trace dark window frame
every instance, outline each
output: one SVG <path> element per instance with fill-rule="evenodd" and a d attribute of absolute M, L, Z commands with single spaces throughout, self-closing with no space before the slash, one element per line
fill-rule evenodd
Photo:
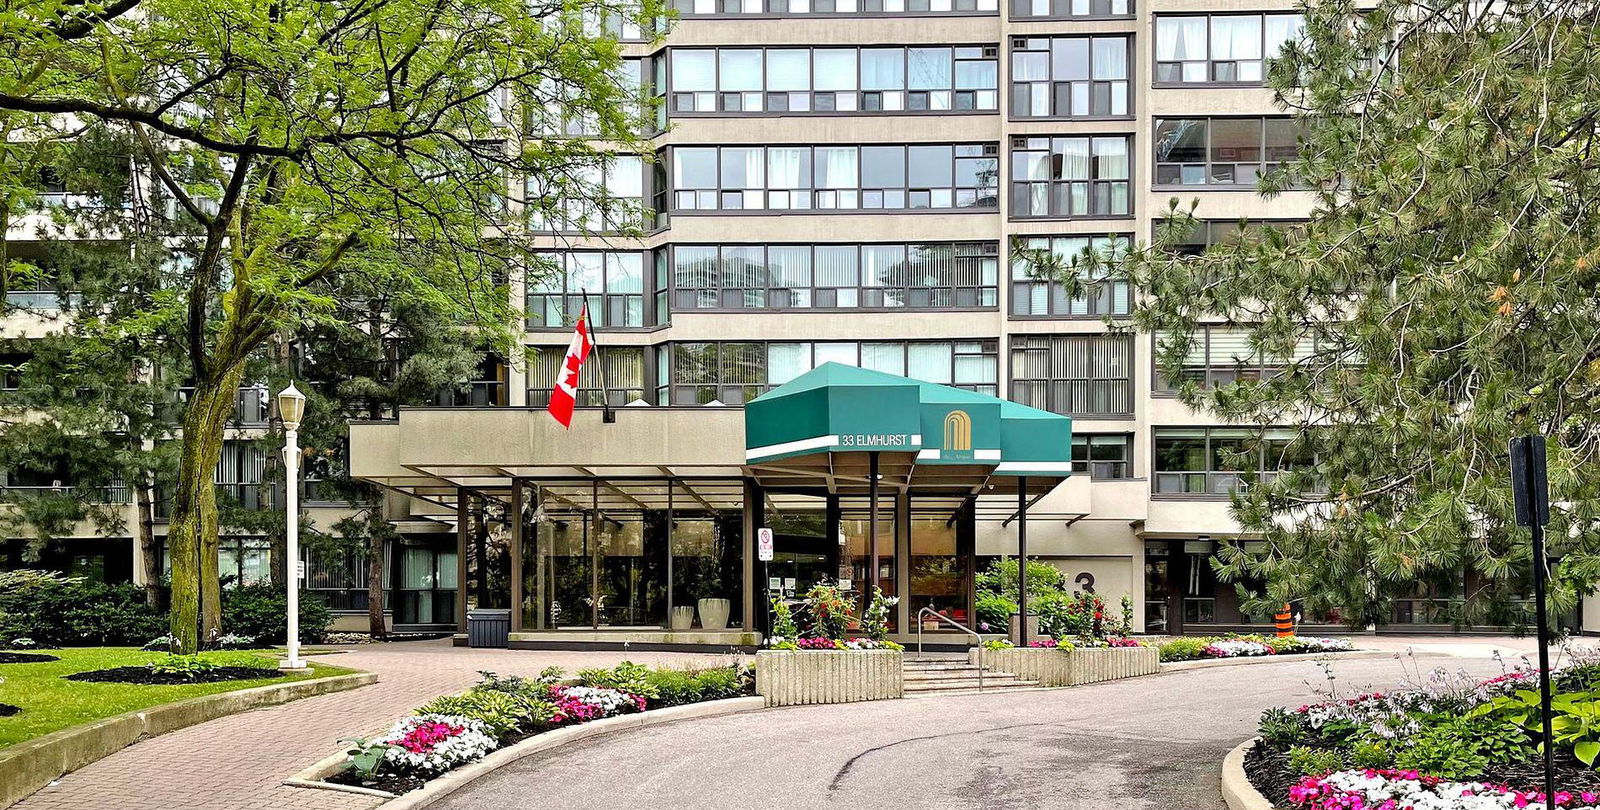
<path fill-rule="evenodd" d="M 965 310 L 994 311 L 998 306 L 999 244 L 991 241 L 966 242 L 810 244 L 671 244 L 668 266 L 671 289 L 670 310 L 691 313 L 769 311 L 872 311 Z M 680 285 L 679 250 L 716 250 L 717 267 L 708 273 L 721 283 L 730 276 L 725 266 L 729 250 L 760 249 L 764 266 L 769 264 L 772 249 L 809 249 L 809 285 L 775 285 L 770 271 L 765 286 L 726 285 L 685 287 Z M 863 284 L 864 249 L 875 247 L 902 247 L 908 255 L 913 248 L 951 248 L 954 276 L 976 272 L 979 283 L 942 285 L 908 284 L 902 287 Z M 816 276 L 816 255 L 818 248 L 856 248 L 856 286 L 819 285 Z M 932 300 L 936 293 L 945 293 L 951 303 L 912 304 L 896 306 L 888 304 L 892 290 L 900 293 L 907 301 L 925 291 Z M 983 265 L 993 262 L 994 284 L 982 284 Z M 760 301 L 754 305 L 728 306 L 728 296 L 734 294 L 745 302 Z M 840 303 L 848 290 L 856 305 Z M 880 297 L 884 304 L 865 303 Z M 715 303 L 703 305 L 709 294 Z M 956 303 L 965 296 L 973 303 Z M 786 298 L 788 305 L 775 303 Z"/>
<path fill-rule="evenodd" d="M 1123 219 L 1132 216 L 1135 207 L 1131 180 L 1136 174 L 1134 147 L 1137 141 L 1132 134 L 1102 134 L 1086 133 L 1079 135 L 1016 136 L 1012 138 L 1010 159 L 1012 170 L 1009 186 L 1011 204 L 1008 213 L 1010 220 Z M 1023 153 L 1041 153 L 1052 175 L 1059 175 L 1066 162 L 1055 158 L 1065 152 L 1056 144 L 1068 141 L 1084 141 L 1087 155 L 1087 177 L 1054 176 L 1047 178 L 1018 177 L 1026 165 L 1018 156 Z M 1122 176 L 1100 175 L 1099 157 L 1095 151 L 1100 141 L 1123 141 L 1126 171 Z M 1045 213 L 1032 213 L 1037 187 L 1044 188 Z M 1076 186 L 1082 186 L 1082 209 L 1079 204 Z M 1119 189 L 1122 195 L 1121 206 L 1116 205 L 1116 195 Z"/>
<path fill-rule="evenodd" d="M 1132 34 L 1116 34 L 1070 35 L 1053 34 L 1034 36 L 1012 36 L 1008 62 L 1011 98 L 1009 113 L 1011 120 L 1122 120 L 1134 117 L 1135 103 L 1133 85 L 1135 42 Z M 1083 40 L 1087 42 L 1087 80 L 1056 80 L 1056 52 L 1053 43 L 1058 40 Z M 1096 40 L 1121 40 L 1124 48 L 1124 63 L 1121 77 L 1099 78 L 1094 77 L 1094 48 Z M 1017 55 L 1042 53 L 1045 58 L 1047 78 L 1043 80 L 1017 81 Z M 1048 90 L 1045 101 L 1048 111 L 1040 114 L 1032 111 L 1032 89 L 1033 85 L 1044 85 Z M 1090 111 L 1081 115 L 1070 112 L 1081 91 L 1088 93 L 1086 104 Z M 1094 111 L 1097 91 L 1103 85 L 1106 89 L 1106 99 L 1110 108 L 1103 112 Z M 1119 85 L 1123 95 L 1123 112 L 1114 112 L 1115 95 Z M 1060 94 L 1064 86 L 1069 94 L 1066 112 L 1059 109 Z M 1025 107 L 1030 112 L 1017 112 Z"/>

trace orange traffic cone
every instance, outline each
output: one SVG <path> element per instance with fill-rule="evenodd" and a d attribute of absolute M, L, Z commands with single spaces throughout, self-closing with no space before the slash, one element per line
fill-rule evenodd
<path fill-rule="evenodd" d="M 1292 612 L 1289 604 L 1285 603 L 1282 608 L 1275 616 L 1276 637 L 1280 638 L 1293 636 Z"/>

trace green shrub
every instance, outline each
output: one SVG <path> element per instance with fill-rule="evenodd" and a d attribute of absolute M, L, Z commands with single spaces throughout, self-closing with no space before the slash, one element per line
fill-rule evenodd
<path fill-rule="evenodd" d="M 979 590 L 976 595 L 975 612 L 978 622 L 977 629 L 983 632 L 1008 632 L 1010 618 L 1018 609 L 1016 601 L 994 592 Z"/>
<path fill-rule="evenodd" d="M 1365 769 L 1382 769 L 1392 767 L 1392 758 L 1387 742 L 1380 739 L 1364 739 L 1353 742 L 1348 749 L 1348 759 L 1350 767 Z"/>
<path fill-rule="evenodd" d="M 218 664 L 197 655 L 176 655 L 170 654 L 149 664 L 150 671 L 155 674 L 180 676 L 191 680 L 200 674 L 213 671 L 218 668 Z"/>
<path fill-rule="evenodd" d="M 1343 759 L 1338 751 L 1304 746 L 1293 746 L 1288 753 L 1288 765 L 1295 776 L 1321 776 L 1344 767 Z"/>
<path fill-rule="evenodd" d="M 731 666 L 702 670 L 657 669 L 649 671 L 647 678 L 657 697 L 650 699 L 650 708 L 659 708 L 736 697 L 746 693 L 746 687 L 738 670 Z"/>
<path fill-rule="evenodd" d="M 222 592 L 222 621 L 224 632 L 253 637 L 259 644 L 275 644 L 285 642 L 287 622 L 287 595 L 284 588 L 262 582 L 225 588 Z M 317 643 L 322 641 L 332 620 L 332 615 L 320 598 L 302 589 L 299 598 L 299 629 L 301 643 Z"/>
<path fill-rule="evenodd" d="M 138 646 L 165 630 L 166 616 L 146 606 L 144 590 L 136 585 L 92 583 L 51 572 L 23 569 L 0 574 L 0 639 L 29 638 L 44 646 Z"/>
<path fill-rule="evenodd" d="M 1167 662 L 1184 661 L 1199 659 L 1203 650 L 1212 642 L 1212 638 L 1203 638 L 1185 637 L 1175 639 L 1162 643 L 1159 648 L 1160 661 Z"/>
<path fill-rule="evenodd" d="M 519 731 L 531 732 L 545 727 L 555 714 L 554 704 L 531 692 L 515 693 L 498 689 L 486 689 L 475 687 L 464 693 L 437 698 L 418 708 L 414 714 L 428 714 L 433 713 L 458 716 L 482 721 L 493 736 L 502 740 Z"/>
<path fill-rule="evenodd" d="M 643 665 L 625 661 L 611 668 L 591 668 L 578 670 L 577 676 L 582 686 L 611 688 L 643 697 L 648 701 L 657 699 L 659 695 L 649 681 L 650 667 Z"/>
<path fill-rule="evenodd" d="M 1258 735 L 1273 748 L 1283 748 L 1302 744 L 1307 740 L 1309 730 L 1298 715 L 1280 707 L 1265 710 L 1258 723 Z"/>
<path fill-rule="evenodd" d="M 1424 726 L 1421 732 L 1410 737 L 1403 746 L 1398 746 L 1394 753 L 1394 766 L 1452 780 L 1479 775 L 1491 764 L 1488 756 L 1480 750 L 1476 735 L 1482 725 L 1460 717 Z"/>

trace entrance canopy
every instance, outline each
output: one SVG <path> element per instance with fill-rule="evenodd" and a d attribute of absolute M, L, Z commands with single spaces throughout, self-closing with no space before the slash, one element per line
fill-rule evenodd
<path fill-rule="evenodd" d="M 1071 418 L 985 395 L 890 374 L 828 362 L 745 404 L 746 466 L 765 487 L 815 486 L 821 478 L 832 492 L 864 490 L 868 480 L 867 457 L 876 452 L 883 483 L 903 488 L 973 494 L 995 491 L 1047 491 L 1071 474 Z"/>

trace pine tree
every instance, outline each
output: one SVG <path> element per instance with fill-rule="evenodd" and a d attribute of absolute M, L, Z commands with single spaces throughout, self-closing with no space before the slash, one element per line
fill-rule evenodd
<path fill-rule="evenodd" d="M 1254 356 L 1243 364 L 1282 371 L 1207 389 L 1184 383 L 1181 399 L 1239 424 L 1297 427 L 1291 444 L 1253 443 L 1285 472 L 1233 495 L 1233 513 L 1248 536 L 1265 541 L 1263 549 L 1231 544 L 1220 553 L 1219 574 L 1244 585 L 1256 608 L 1303 598 L 1308 616 L 1335 609 L 1354 625 L 1387 621 L 1391 599 L 1428 577 L 1471 575 L 1475 585 L 1451 616 L 1456 621 L 1518 622 L 1507 608 L 1531 570 L 1529 536 L 1513 524 L 1507 448 L 1511 436 L 1539 432 L 1550 437 L 1551 552 L 1561 558 L 1554 604 L 1565 610 L 1600 577 L 1600 431 L 1600 212 L 1593 203 L 1600 172 L 1596 143 L 1600 106 L 1600 8 L 1585 0 L 1507 0 L 1503 2 L 1382 0 L 1372 9 L 1341 0 L 1309 5 L 1305 36 L 1269 68 L 1275 95 L 1305 126 L 1298 159 L 1261 181 L 1268 195 L 1306 193 L 1315 201 L 1309 223 L 1287 227 L 1252 223 L 1195 258 L 1170 249 L 1198 226 L 1192 207 L 1175 199 L 1159 234 L 1117 269 L 1143 295 L 1133 318 L 1139 328 L 1159 334 L 1157 364 L 1170 379 L 1179 379 L 1196 326 L 1210 321 L 1249 329 Z"/>

